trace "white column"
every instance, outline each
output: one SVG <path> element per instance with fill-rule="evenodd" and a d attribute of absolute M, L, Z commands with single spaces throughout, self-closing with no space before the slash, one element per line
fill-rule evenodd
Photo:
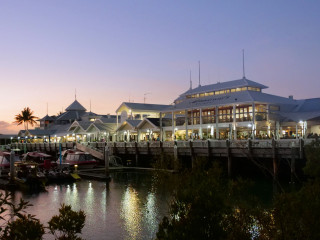
<path fill-rule="evenodd" d="M 194 120 L 193 109 L 191 109 L 191 127 L 192 125 L 191 132 L 191 140 L 193 140 L 193 139 L 194 135 L 193 137 L 194 131 L 194 125 L 193 127 L 194 123 Z"/>
<path fill-rule="evenodd" d="M 118 112 L 116 112 L 116 117 L 117 129 L 118 127 Z"/>
<path fill-rule="evenodd" d="M 275 124 L 276 124 L 275 137 L 275 139 L 279 139 L 280 137 L 280 128 L 279 123 L 277 120 Z"/>
<path fill-rule="evenodd" d="M 307 121 L 304 121 L 304 134 L 305 132 L 304 138 L 307 139 Z"/>
<path fill-rule="evenodd" d="M 255 104 L 253 101 L 252 106 L 252 112 L 253 120 L 252 118 L 253 124 L 252 128 L 253 126 L 252 137 L 254 139 L 255 139 L 256 131 L 255 116 Z"/>
<path fill-rule="evenodd" d="M 219 133 L 219 126 L 218 111 L 218 106 L 216 106 L 215 109 L 215 113 L 216 127 L 216 139 L 219 139 L 220 138 Z"/>
<path fill-rule="evenodd" d="M 162 120 L 162 115 L 161 111 L 159 116 L 160 122 L 160 141 L 163 141 L 163 135 Z"/>
<path fill-rule="evenodd" d="M 174 112 L 172 112 L 172 140 L 175 140 L 175 121 Z"/>

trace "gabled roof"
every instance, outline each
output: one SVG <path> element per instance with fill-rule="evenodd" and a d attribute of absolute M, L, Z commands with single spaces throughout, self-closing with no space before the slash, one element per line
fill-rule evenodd
<path fill-rule="evenodd" d="M 118 108 L 116 111 L 116 112 L 124 105 L 128 107 L 126 108 L 132 109 L 134 111 L 138 110 L 143 111 L 160 111 L 170 106 L 170 105 L 157 104 L 153 104 L 137 103 L 127 102 L 123 102 Z"/>
<path fill-rule="evenodd" d="M 68 111 L 86 111 L 86 110 L 76 99 L 73 103 L 68 106 L 65 110 Z"/>
<path fill-rule="evenodd" d="M 80 120 L 81 118 L 85 113 L 86 112 L 80 111 L 68 111 L 60 115 L 57 119 L 58 121 L 69 120 Z"/>
<path fill-rule="evenodd" d="M 153 125 L 153 128 L 159 128 L 160 126 L 160 119 L 158 118 L 146 118 L 140 122 L 137 126 L 137 128 L 141 128 L 145 123 L 149 123 L 152 127 Z"/>
<path fill-rule="evenodd" d="M 189 98 L 182 102 L 170 107 L 165 110 L 167 111 L 171 111 L 202 107 L 211 107 L 232 104 L 248 103 L 257 102 L 274 104 L 287 105 L 286 108 L 290 109 L 294 108 L 297 104 L 297 100 L 289 99 L 291 98 L 286 98 L 260 92 L 252 91 L 239 91 L 241 92 L 236 92 L 218 95 L 209 96 L 198 98 Z"/>
<path fill-rule="evenodd" d="M 47 115 L 43 117 L 44 118 L 37 120 L 40 121 L 54 121 L 54 118 L 50 116 L 48 116 L 48 113 Z"/>
<path fill-rule="evenodd" d="M 96 121 L 99 120 L 104 123 L 116 123 L 117 121 L 116 117 L 101 117 L 101 118 L 96 120 Z"/>
<path fill-rule="evenodd" d="M 117 131 L 124 127 L 125 125 L 129 125 L 132 129 L 136 129 L 136 128 L 142 120 L 132 120 L 128 119 L 126 120 L 118 126 L 119 127 L 115 130 Z"/>
<path fill-rule="evenodd" d="M 180 95 L 179 100 L 183 96 L 192 94 L 208 92 L 212 91 L 216 91 L 228 89 L 243 87 L 254 87 L 262 89 L 268 88 L 268 87 L 264 85 L 245 78 L 240 79 L 224 82 L 219 82 L 215 84 L 206 85 L 197 87 L 193 89 L 190 89 L 184 93 Z"/>

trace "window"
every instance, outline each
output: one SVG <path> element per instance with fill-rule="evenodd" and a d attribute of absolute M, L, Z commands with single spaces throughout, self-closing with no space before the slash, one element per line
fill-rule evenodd
<path fill-rule="evenodd" d="M 270 105 L 269 109 L 271 110 L 269 111 L 279 111 L 280 110 L 280 106 L 274 105 Z"/>

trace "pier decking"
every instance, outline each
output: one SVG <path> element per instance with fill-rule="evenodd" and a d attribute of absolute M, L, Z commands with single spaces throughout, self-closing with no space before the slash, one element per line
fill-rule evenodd
<path fill-rule="evenodd" d="M 215 157 L 224 157 L 243 158 L 249 156 L 259 158 L 289 158 L 293 157 L 302 159 L 304 154 L 304 145 L 309 144 L 313 139 L 282 139 L 280 140 L 217 140 L 195 141 L 167 141 L 163 142 L 159 141 L 143 142 L 103 142 L 79 143 L 71 142 L 67 143 L 15 143 L 11 144 L 11 148 L 16 148 L 27 151 L 35 151 L 58 152 L 60 144 L 62 150 L 76 148 L 80 150 L 88 152 L 97 158 L 104 159 L 104 152 L 105 146 L 109 148 L 111 155 L 115 155 L 119 156 L 124 155 L 148 155 L 153 156 L 162 154 L 171 155 L 177 154 L 179 156 L 192 156 L 196 157 L 200 156 Z"/>

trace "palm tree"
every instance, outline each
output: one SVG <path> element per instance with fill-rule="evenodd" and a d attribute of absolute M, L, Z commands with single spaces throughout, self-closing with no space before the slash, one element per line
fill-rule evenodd
<path fill-rule="evenodd" d="M 28 130 L 28 125 L 29 123 L 32 127 L 33 126 L 38 123 L 34 120 L 38 119 L 38 117 L 33 116 L 33 112 L 29 107 L 25 107 L 21 112 L 21 113 L 16 115 L 14 123 L 16 123 L 18 125 L 24 124 L 25 130 Z"/>

